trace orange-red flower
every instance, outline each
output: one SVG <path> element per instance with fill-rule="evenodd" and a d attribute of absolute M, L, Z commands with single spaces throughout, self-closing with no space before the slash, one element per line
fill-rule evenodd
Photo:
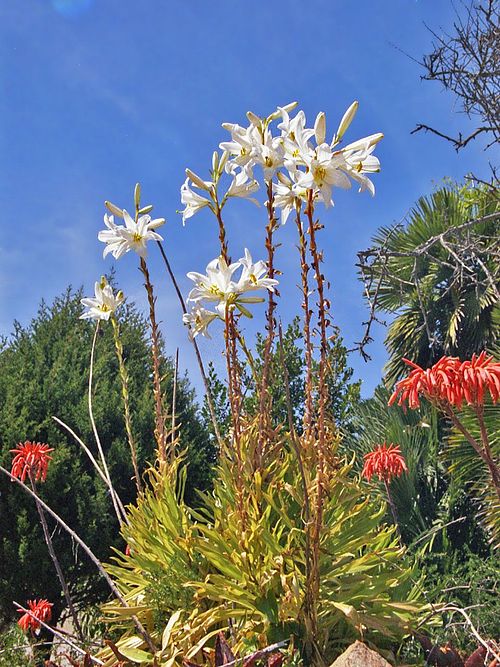
<path fill-rule="evenodd" d="M 45 598 L 38 600 L 27 600 L 27 607 L 33 615 L 26 613 L 21 609 L 16 610 L 24 615 L 18 620 L 18 624 L 26 633 L 29 629 L 36 630 L 40 628 L 40 621 L 47 623 L 51 621 L 53 603 L 48 602 Z"/>
<path fill-rule="evenodd" d="M 492 402 L 496 403 L 500 396 L 500 363 L 494 361 L 492 356 L 487 355 L 484 350 L 478 355 L 473 354 L 471 361 L 467 360 L 460 365 L 459 372 L 459 380 L 461 384 L 464 399 L 470 405 L 483 405 L 485 392 L 488 391 L 491 397 Z"/>
<path fill-rule="evenodd" d="M 424 397 L 439 407 L 447 404 L 461 410 L 463 403 L 478 406 L 483 405 L 486 392 L 488 391 L 493 402 L 497 401 L 500 395 L 500 363 L 494 361 L 493 357 L 487 355 L 484 351 L 477 355 L 473 355 L 471 360 L 461 362 L 458 358 L 444 356 L 430 368 L 425 369 L 406 359 L 402 359 L 413 368 L 408 377 L 397 383 L 394 391 L 389 401 L 389 406 L 396 402 L 405 408 L 415 409 L 420 406 L 420 397 Z"/>
<path fill-rule="evenodd" d="M 408 470 L 399 446 L 392 443 L 388 445 L 383 443 L 364 456 L 364 465 L 362 474 L 369 482 L 373 475 L 377 475 L 380 479 L 388 482 L 394 477 L 398 477 L 404 472 Z"/>
<path fill-rule="evenodd" d="M 52 458 L 48 453 L 54 450 L 45 444 L 27 441 L 24 443 L 19 443 L 17 448 L 9 451 L 15 454 L 12 464 L 11 474 L 24 482 L 27 475 L 37 481 L 41 480 L 45 481 L 48 469 L 49 462 Z"/>

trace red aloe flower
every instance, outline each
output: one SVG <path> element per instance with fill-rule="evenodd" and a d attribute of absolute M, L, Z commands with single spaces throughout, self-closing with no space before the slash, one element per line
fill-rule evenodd
<path fill-rule="evenodd" d="M 398 404 L 406 408 L 406 402 L 411 410 L 420 407 L 420 397 L 425 395 L 431 402 L 445 400 L 454 403 L 460 399 L 461 393 L 460 386 L 456 381 L 457 372 L 460 362 L 457 358 L 444 356 L 429 369 L 425 369 L 406 359 L 402 360 L 413 368 L 408 377 L 397 383 L 394 391 L 389 401 L 390 406 L 399 398 Z M 456 394 L 458 388 L 459 395 Z"/>
<path fill-rule="evenodd" d="M 484 402 L 485 389 L 489 392 L 493 403 L 497 402 L 500 396 L 500 363 L 495 361 L 491 355 L 487 355 L 484 350 L 478 355 L 473 354 L 472 358 L 463 362 L 460 366 L 458 373 L 464 397 L 468 405 L 482 406 Z"/>
<path fill-rule="evenodd" d="M 11 474 L 20 479 L 24 483 L 26 476 L 33 478 L 37 481 L 41 480 L 45 482 L 49 461 L 53 458 L 47 454 L 54 450 L 46 444 L 38 443 L 27 441 L 24 443 L 19 443 L 17 448 L 9 451 L 15 454 L 12 464 Z"/>
<path fill-rule="evenodd" d="M 471 360 L 461 362 L 458 358 L 444 356 L 429 369 L 425 369 L 406 359 L 402 359 L 413 368 L 408 377 L 397 383 L 394 391 L 389 401 L 389 406 L 397 402 L 404 408 L 417 409 L 420 405 L 420 397 L 423 396 L 433 403 L 438 405 L 449 404 L 460 410 L 464 401 L 471 405 L 479 406 L 484 403 L 485 390 L 488 390 L 493 402 L 497 401 L 500 395 L 500 364 L 495 361 L 483 351 L 479 356 L 473 355 Z"/>
<path fill-rule="evenodd" d="M 388 482 L 394 477 L 398 477 L 404 472 L 408 470 L 399 446 L 392 443 L 388 445 L 385 443 L 376 446 L 374 450 L 364 455 L 364 465 L 362 474 L 369 482 L 373 475 L 377 475 L 381 480 Z"/>
<path fill-rule="evenodd" d="M 53 604 L 44 599 L 37 600 L 27 600 L 27 606 L 33 615 L 26 613 L 21 609 L 16 610 L 24 615 L 18 620 L 18 625 L 26 632 L 30 629 L 35 630 L 39 629 L 41 625 L 39 621 L 49 623 L 51 619 L 52 613 L 51 609 Z"/>

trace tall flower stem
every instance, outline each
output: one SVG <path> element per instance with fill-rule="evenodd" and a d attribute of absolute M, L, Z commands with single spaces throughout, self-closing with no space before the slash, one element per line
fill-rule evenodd
<path fill-rule="evenodd" d="M 91 350 L 88 389 L 88 408 L 91 424 L 102 465 L 104 474 L 105 474 L 113 505 L 119 524 L 126 520 L 126 514 L 123 506 L 112 484 L 111 478 L 95 421 L 93 412 L 92 395 L 93 374 L 95 357 L 95 351 L 96 343 L 99 332 L 99 320 L 96 325 Z"/>
<path fill-rule="evenodd" d="M 145 260 L 141 256 L 140 261 L 140 268 L 145 280 L 145 286 L 149 307 L 149 315 L 151 331 L 153 369 L 153 390 L 155 405 L 155 437 L 158 447 L 158 454 L 160 463 L 166 463 L 166 435 L 165 420 L 163 408 L 163 398 L 161 386 L 160 357 L 160 337 L 158 325 L 156 319 L 155 305 L 156 299 L 154 295 L 153 287 Z"/>
<path fill-rule="evenodd" d="M 250 350 L 247 345 L 244 337 L 242 333 L 237 330 L 235 332 L 239 344 L 246 358 L 251 371 L 254 382 L 257 388 L 259 381 L 255 364 L 255 360 Z"/>
<path fill-rule="evenodd" d="M 171 434 L 171 442 L 169 450 L 169 460 L 171 464 L 173 463 L 175 451 L 176 435 L 176 412 L 178 377 L 179 352 L 179 348 L 176 349 L 173 382 L 172 399 L 172 411 Z"/>
<path fill-rule="evenodd" d="M 313 394 L 312 369 L 313 349 L 311 339 L 311 313 L 309 301 L 309 285 L 308 281 L 309 265 L 307 261 L 307 241 L 304 231 L 301 219 L 301 205 L 299 201 L 296 207 L 296 222 L 299 239 L 299 247 L 301 270 L 301 283 L 303 298 L 302 307 L 304 311 L 304 330 L 305 350 L 306 368 L 305 391 L 304 432 L 308 439 L 311 433 L 313 410 Z"/>
<path fill-rule="evenodd" d="M 219 238 L 221 255 L 228 265 L 230 264 L 230 259 L 228 251 L 228 245 L 226 232 L 224 223 L 222 217 L 222 212 L 221 205 L 220 207 L 216 194 L 214 200 L 215 211 L 215 215 L 218 223 L 219 231 Z"/>
<path fill-rule="evenodd" d="M 316 241 L 316 233 L 321 227 L 313 218 L 314 214 L 313 191 L 308 189 L 306 213 L 309 222 L 310 250 L 317 285 L 318 297 L 318 316 L 320 332 L 320 358 L 318 380 L 317 449 L 316 496 L 316 511 L 312 541 L 313 571 L 313 596 L 318 601 L 319 593 L 319 558 L 321 534 L 323 518 L 325 467 L 326 427 L 325 423 L 327 399 L 327 388 L 326 379 L 328 344 L 327 337 L 327 328 L 326 303 L 324 291 L 324 279 L 321 269 L 322 254 L 319 252 Z"/>
<path fill-rule="evenodd" d="M 240 435 L 240 425 L 241 407 L 242 403 L 238 353 L 236 343 L 239 333 L 233 310 L 226 308 L 225 317 L 225 336 L 226 358 L 228 378 L 228 385 L 231 408 L 233 428 L 233 437 L 240 468 L 241 468 Z M 218 201 L 217 190 L 213 191 L 214 211 L 219 227 L 220 255 L 227 265 L 230 265 L 231 261 L 228 250 L 228 245 L 225 226 L 222 216 L 222 208 Z"/>
<path fill-rule="evenodd" d="M 220 449 L 222 448 L 223 443 L 217 420 L 212 393 L 197 341 L 194 337 L 190 337 L 192 343 L 195 351 L 195 354 L 204 385 L 211 420 L 216 438 Z M 162 258 L 177 295 L 182 311 L 185 316 L 188 312 L 184 299 L 176 278 L 164 249 L 160 241 L 157 241 Z"/>
<path fill-rule="evenodd" d="M 58 559 L 54 549 L 44 512 L 39 500 L 36 488 L 36 483 L 30 473 L 29 478 L 31 486 L 35 495 L 35 502 L 39 516 L 48 550 L 56 570 L 67 605 L 72 617 L 75 629 L 83 642 L 84 635 L 75 609 L 72 600 L 68 586 Z"/>
<path fill-rule="evenodd" d="M 284 377 L 285 395 L 287 407 L 287 415 L 291 441 L 295 452 L 299 469 L 303 489 L 304 507 L 305 561 L 305 567 L 306 583 L 304 595 L 304 603 L 303 608 L 304 616 L 307 620 L 305 624 L 308 629 L 312 630 L 311 641 L 315 637 L 317 623 L 316 616 L 315 600 L 312 595 L 313 587 L 311 584 L 312 568 L 311 539 L 311 512 L 307 478 L 302 456 L 300 441 L 297 436 L 293 420 L 293 412 L 289 384 L 289 377 L 285 362 L 282 329 L 280 322 L 278 333 L 279 333 L 279 346 L 280 358 L 283 369 Z"/>
<path fill-rule="evenodd" d="M 119 323 L 113 315 L 111 319 L 114 337 L 115 349 L 119 365 L 119 372 L 122 388 L 122 396 L 124 408 L 124 417 L 127 436 L 131 453 L 131 457 L 134 473 L 137 492 L 141 494 L 141 483 L 138 465 L 137 450 L 133 433 L 129 397 L 129 378 L 123 355 L 123 345 L 121 341 Z"/>
<path fill-rule="evenodd" d="M 129 608 L 129 606 L 125 599 L 97 557 L 84 541 L 80 538 L 78 534 L 69 527 L 60 516 L 45 503 L 36 493 L 20 480 L 15 477 L 0 465 L 0 471 L 17 484 L 27 493 L 36 500 L 45 511 L 56 520 L 89 557 L 105 580 L 113 594 L 123 607 Z M 143 638 L 152 652 L 155 653 L 157 650 L 149 634 L 137 617 L 133 614 L 132 619 L 136 628 Z"/>
<path fill-rule="evenodd" d="M 241 397 L 239 371 L 239 363 L 237 357 L 236 343 L 237 337 L 234 322 L 234 315 L 226 305 L 225 322 L 225 332 L 226 360 L 228 379 L 228 394 L 231 411 L 233 430 L 233 451 L 236 455 L 237 473 L 237 495 L 238 509 L 243 527 L 246 521 L 245 516 L 243 496 L 243 467 L 241 447 L 241 425 L 240 421 L 241 411 Z"/>
<path fill-rule="evenodd" d="M 114 494 L 114 490 L 108 479 L 90 450 L 76 433 L 66 424 L 62 420 L 55 416 L 51 417 L 68 432 L 84 450 L 99 475 L 109 490 L 110 494 Z M 128 523 L 124 508 L 118 496 L 117 495 L 117 500 L 124 519 Z"/>
<path fill-rule="evenodd" d="M 384 484 L 387 498 L 388 502 L 391 512 L 394 524 L 396 528 L 399 537 L 401 540 L 401 533 L 396 507 L 391 494 L 390 489 L 389 483 L 387 479 L 384 479 Z"/>
<path fill-rule="evenodd" d="M 271 353 L 275 332 L 275 322 L 274 313 L 276 306 L 275 293 L 269 289 L 268 298 L 268 305 L 266 313 L 267 325 L 267 337 L 264 350 L 264 354 L 260 392 L 259 419 L 259 433 L 255 465 L 258 470 L 262 465 L 262 458 L 264 447 L 264 432 L 267 425 L 271 408 L 268 389 Z M 272 180 L 267 181 L 267 200 L 266 205 L 268 213 L 268 223 L 266 226 L 266 234 L 265 245 L 268 257 L 267 264 L 268 274 L 269 278 L 274 279 L 276 272 L 274 265 L 274 261 L 275 247 L 273 237 L 275 231 L 278 225 L 278 221 L 275 214 L 273 187 Z"/>

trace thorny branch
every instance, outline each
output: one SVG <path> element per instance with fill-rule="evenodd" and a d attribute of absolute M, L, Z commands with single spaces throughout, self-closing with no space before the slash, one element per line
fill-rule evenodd
<path fill-rule="evenodd" d="M 490 291 L 497 301 L 500 302 L 500 240 L 497 235 L 489 235 L 479 228 L 483 225 L 500 220 L 500 212 L 495 212 L 447 229 L 441 233 L 431 237 L 413 249 L 404 251 L 395 250 L 389 247 L 391 241 L 404 227 L 400 224 L 396 225 L 387 236 L 382 244 L 373 246 L 358 253 L 358 267 L 369 309 L 368 319 L 363 323 L 364 335 L 349 352 L 358 350 L 366 362 L 371 358 L 366 349 L 367 345 L 373 341 L 371 333 L 374 322 L 385 324 L 377 316 L 378 311 L 382 309 L 380 305 L 380 293 L 389 283 L 401 292 L 405 289 L 413 289 L 417 297 L 430 347 L 438 344 L 427 320 L 426 306 L 421 289 L 421 280 L 418 269 L 420 262 L 427 260 L 448 268 L 451 272 L 450 284 L 443 296 L 454 286 L 463 284 L 465 280 L 474 289 L 479 292 Z M 391 260 L 405 258 L 409 260 L 403 275 L 395 270 Z"/>

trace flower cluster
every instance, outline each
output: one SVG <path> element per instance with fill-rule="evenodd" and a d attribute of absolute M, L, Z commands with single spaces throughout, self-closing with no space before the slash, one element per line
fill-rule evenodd
<path fill-rule="evenodd" d="M 85 298 L 80 301 L 86 309 L 79 319 L 108 320 L 118 307 L 123 303 L 124 297 L 123 292 L 119 291 L 115 296 L 111 287 L 107 282 L 104 276 L 100 282 L 95 282 L 95 298 Z"/>
<path fill-rule="evenodd" d="M 398 477 L 404 472 L 408 470 L 403 456 L 400 450 L 399 445 L 383 443 L 364 456 L 364 466 L 361 475 L 370 481 L 373 475 L 377 475 L 379 479 L 388 482 L 394 477 Z"/>
<path fill-rule="evenodd" d="M 27 476 L 35 481 L 45 481 L 48 469 L 49 462 L 52 458 L 48 453 L 54 450 L 46 444 L 35 442 L 26 441 L 18 444 L 17 448 L 10 450 L 15 455 L 12 463 L 11 474 L 24 482 Z"/>
<path fill-rule="evenodd" d="M 27 606 L 33 615 L 26 613 L 21 609 L 16 610 L 23 614 L 18 621 L 19 627 L 26 633 L 30 628 L 34 631 L 39 629 L 41 625 L 39 621 L 46 623 L 50 622 L 52 614 L 52 609 L 53 603 L 48 602 L 45 598 L 38 600 L 28 600 Z"/>
<path fill-rule="evenodd" d="M 193 337 L 200 334 L 210 337 L 207 330 L 210 323 L 216 319 L 225 320 L 226 312 L 237 310 L 242 314 L 248 317 L 253 317 L 247 308 L 247 304 L 258 303 L 264 301 L 262 297 L 251 295 L 255 291 L 263 289 L 273 291 L 278 281 L 267 277 L 267 268 L 264 261 L 253 262 L 250 252 L 246 248 L 244 257 L 235 262 L 228 265 L 222 256 L 211 261 L 206 268 L 206 274 L 191 272 L 186 275 L 195 283 L 187 299 L 193 305 L 190 313 L 184 315 L 183 321 L 190 327 L 190 332 Z M 214 305 L 215 311 L 209 310 L 203 306 L 203 302 Z M 241 269 L 240 277 L 235 280 L 235 273 Z"/>
<path fill-rule="evenodd" d="M 326 119 L 323 111 L 318 114 L 313 128 L 308 128 L 304 112 L 300 111 L 292 118 L 289 113 L 296 107 L 296 102 L 279 108 L 264 120 L 249 111 L 247 115 L 250 123 L 247 127 L 225 122 L 222 126 L 231 134 L 230 140 L 221 143 L 222 158 L 214 157 L 213 175 L 220 175 L 223 168 L 233 179 L 223 201 L 232 196 L 248 198 L 259 188 L 253 174 L 255 168 L 261 168 L 265 181 L 270 182 L 275 175 L 278 181 L 273 183 L 274 205 L 281 210 L 281 218 L 283 225 L 297 203 L 306 200 L 308 191 L 312 190 L 315 201 L 323 202 L 327 208 L 332 204 L 332 189 L 336 187 L 349 189 L 353 180 L 359 184 L 359 191 L 368 190 L 373 196 L 375 187 L 367 175 L 380 171 L 380 161 L 372 154 L 377 144 L 384 136 L 380 133 L 374 134 L 340 148 L 340 144 L 357 111 L 358 103 L 354 102 L 345 113 L 330 142 L 326 142 Z M 216 181 L 205 181 L 187 169 L 187 178 L 181 189 L 181 200 L 186 208 L 182 211 L 183 222 L 204 207 L 213 208 Z M 278 119 L 277 132 L 273 135 L 271 124 Z M 200 194 L 193 187 L 205 192 Z"/>
<path fill-rule="evenodd" d="M 424 369 L 409 360 L 403 359 L 412 369 L 408 377 L 398 382 L 389 401 L 390 406 L 397 401 L 400 406 L 416 409 L 420 406 L 420 400 L 422 396 L 438 406 L 449 405 L 461 410 L 464 403 L 470 405 L 479 406 L 483 405 L 486 393 L 489 392 L 492 401 L 496 403 L 500 395 L 500 363 L 494 361 L 492 356 L 483 351 L 478 355 L 474 354 L 470 360 L 461 361 L 455 357 L 444 356 L 430 368 Z"/>

